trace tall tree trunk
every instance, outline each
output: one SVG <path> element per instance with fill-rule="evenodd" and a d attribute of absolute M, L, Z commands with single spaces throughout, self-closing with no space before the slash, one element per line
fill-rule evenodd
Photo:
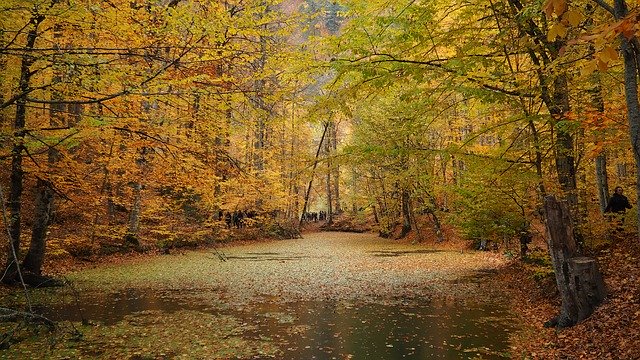
<path fill-rule="evenodd" d="M 323 132 L 317 148 L 314 160 L 311 176 L 305 195 L 302 211 L 299 222 L 299 226 L 302 226 L 303 221 L 305 214 L 307 210 L 308 204 L 316 168 L 318 164 L 318 159 L 327 133 L 328 127 L 328 121 L 324 126 Z"/>
<path fill-rule="evenodd" d="M 378 213 L 376 205 L 372 205 L 372 210 L 374 218 L 374 222 L 377 226 L 380 223 L 378 215 Z"/>
<path fill-rule="evenodd" d="M 605 211 L 609 197 L 607 166 L 607 155 L 604 149 L 596 158 L 595 163 L 596 183 L 601 213 Z M 599 76 L 595 75 L 593 82 L 593 86 L 590 90 L 592 104 L 597 113 L 599 123 L 600 123 L 605 110 L 604 100 L 602 94 L 602 88 Z"/>
<path fill-rule="evenodd" d="M 43 16 L 35 14 L 30 21 L 32 28 L 27 34 L 27 41 L 25 47 L 26 51 L 21 60 L 20 76 L 18 89 L 19 93 L 23 94 L 16 102 L 16 112 L 14 124 L 14 144 L 12 150 L 12 155 L 9 198 L 8 203 L 9 213 L 10 219 L 8 224 L 10 236 L 9 250 L 4 273 L 3 281 L 9 283 L 14 282 L 17 272 L 18 264 L 14 261 L 12 248 L 14 249 L 18 258 L 19 258 L 21 227 L 21 210 L 24 173 L 22 167 L 26 118 L 26 95 L 30 89 L 30 83 L 32 75 L 30 68 L 35 59 L 29 50 L 33 49 L 36 41 L 38 25 L 44 20 Z"/>
<path fill-rule="evenodd" d="M 609 198 L 609 191 L 607 167 L 607 153 L 604 149 L 595 157 L 595 168 L 596 184 L 599 202 L 599 209 L 603 215 Z M 600 127 L 602 123 L 605 110 L 605 104 L 602 92 L 602 86 L 601 75 L 595 72 L 590 79 L 591 87 L 588 91 L 590 95 L 591 104 L 596 112 L 597 119 L 596 120 Z M 593 19 L 595 7 L 591 3 L 585 4 L 585 11 L 587 18 L 585 25 L 590 31 L 593 27 Z M 595 47 L 592 44 L 589 48 L 590 53 L 595 53 Z M 590 60 L 594 60 L 593 54 Z"/>
<path fill-rule="evenodd" d="M 330 157 L 330 150 L 331 148 L 330 141 L 327 141 L 325 145 L 325 153 L 327 161 L 326 184 L 327 206 L 327 224 L 333 224 L 333 202 L 331 181 L 332 175 L 331 177 L 332 171 L 332 163 Z"/>
<path fill-rule="evenodd" d="M 539 180 L 537 187 L 539 198 L 542 199 L 546 196 L 546 191 L 543 180 L 543 158 L 544 158 L 541 147 L 539 133 L 533 121 L 529 121 L 528 125 L 532 133 L 534 145 L 535 153 L 535 162 L 536 174 Z"/>
<path fill-rule="evenodd" d="M 36 186 L 36 199 L 30 246 L 28 251 L 23 261 L 23 267 L 25 271 L 37 275 L 41 275 L 41 269 L 45 256 L 47 232 L 54 206 L 55 192 L 51 181 L 38 178 Z M 59 157 L 59 152 L 53 148 L 49 148 L 48 164 L 52 164 L 58 161 Z M 56 118 L 61 119 L 60 114 L 52 109 L 50 124 L 53 128 L 62 124 L 56 122 Z"/>
<path fill-rule="evenodd" d="M 452 180 L 454 185 L 458 185 L 459 184 L 458 165 L 458 160 L 452 154 L 451 158 L 452 176 Z"/>
<path fill-rule="evenodd" d="M 631 144 L 636 166 L 636 207 L 640 209 L 640 103 L 638 99 L 638 78 L 639 74 L 638 61 L 640 57 L 640 49 L 636 38 L 627 39 L 624 35 L 620 35 L 621 47 L 624 63 L 624 73 L 625 95 Z M 617 20 L 624 18 L 628 13 L 627 5 L 625 0 L 614 0 L 615 16 Z M 638 235 L 640 237 L 640 211 L 637 211 Z"/>
<path fill-rule="evenodd" d="M 395 218 L 396 212 L 391 209 L 388 199 L 388 195 L 386 189 L 385 183 L 385 179 L 379 176 L 381 193 L 380 206 L 380 212 L 382 223 L 381 228 L 379 232 L 381 237 L 386 238 L 390 236 L 395 226 Z"/>
<path fill-rule="evenodd" d="M 335 163 L 333 166 L 333 186 L 334 210 L 335 213 L 338 214 L 342 212 L 340 201 L 340 169 L 339 164 Z M 331 132 L 331 151 L 334 156 L 337 152 L 337 127 L 336 122 L 332 121 Z"/>
<path fill-rule="evenodd" d="M 553 98 L 553 102 L 550 107 L 550 111 L 556 124 L 555 128 L 556 132 L 556 144 L 555 149 L 556 169 L 559 183 L 570 206 L 574 207 L 577 203 L 576 184 L 577 186 L 575 165 L 574 146 L 574 138 L 571 132 L 564 127 L 556 125 L 565 120 L 570 108 L 569 103 L 568 84 L 566 75 L 562 74 L 557 76 L 554 83 Z"/>
<path fill-rule="evenodd" d="M 23 261 L 23 269 L 27 272 L 37 275 L 41 275 L 41 269 L 45 257 L 47 233 L 51 215 L 53 210 L 55 193 L 53 188 L 53 184 L 48 180 L 38 178 L 36 186 L 36 198 L 30 245 L 29 249 Z M 70 125 L 65 119 L 65 109 L 64 96 L 59 91 L 53 90 L 51 97 L 55 102 L 50 105 L 49 116 L 49 126 L 53 128 Z M 53 55 L 53 66 L 54 72 L 53 83 L 62 81 L 62 70 L 60 69 L 58 55 Z M 59 160 L 59 151 L 53 147 L 48 148 L 48 164 L 49 166 Z M 60 27 L 57 24 L 54 28 L 54 40 L 62 36 Z M 55 46 L 62 47 L 58 43 Z"/>
<path fill-rule="evenodd" d="M 444 242 L 445 240 L 444 232 L 442 230 L 442 226 L 439 218 L 436 213 L 437 205 L 436 199 L 431 193 L 427 192 L 427 195 L 430 203 L 428 207 L 426 208 L 426 212 L 430 215 L 434 224 L 434 229 L 438 242 Z"/>
<path fill-rule="evenodd" d="M 0 74 L 4 74 L 6 70 L 7 57 L 1 57 L 0 60 Z M 3 111 L 0 111 L 0 127 L 4 127 L 7 120 Z M 0 93 L 0 104 L 4 103 L 5 99 L 4 94 Z"/>
<path fill-rule="evenodd" d="M 570 211 L 575 239 L 581 249 L 584 242 L 580 224 L 583 222 L 579 211 L 578 200 L 574 142 L 574 137 L 568 128 L 561 123 L 566 120 L 570 110 L 568 81 L 566 73 L 561 73 L 555 77 L 551 101 L 547 103 L 551 115 L 554 123 L 554 128 L 556 132 L 555 150 L 556 170 L 559 183 Z"/>
<path fill-rule="evenodd" d="M 262 78 L 255 81 L 255 100 L 259 113 L 257 117 L 257 122 L 255 130 L 254 153 L 254 158 L 253 160 L 255 169 L 259 172 L 264 171 L 265 153 L 264 155 L 267 138 L 267 117 L 270 110 L 267 108 L 265 100 L 265 89 L 266 81 Z M 255 67 L 258 72 L 264 71 L 267 59 L 267 38 L 263 36 L 260 36 L 260 51 L 261 55 L 256 64 Z M 264 16 L 270 11 L 269 7 L 265 5 Z"/>
<path fill-rule="evenodd" d="M 375 203 L 376 204 L 372 205 L 372 208 L 374 219 L 375 224 L 378 225 L 380 224 L 379 213 L 378 215 L 379 210 L 382 206 L 382 205 L 381 201 L 372 185 L 371 177 L 370 176 L 366 178 L 366 185 L 367 193 L 375 199 Z"/>

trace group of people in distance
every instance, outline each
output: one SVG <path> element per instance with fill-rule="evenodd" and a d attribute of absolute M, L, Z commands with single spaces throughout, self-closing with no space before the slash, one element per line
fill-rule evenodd
<path fill-rule="evenodd" d="M 256 211 L 249 211 L 235 210 L 237 211 L 223 213 L 221 210 L 219 217 L 222 218 L 224 214 L 224 218 L 227 228 L 231 229 L 232 228 L 240 229 L 245 227 L 246 223 L 245 219 L 253 219 L 256 215 Z"/>
<path fill-rule="evenodd" d="M 327 217 L 327 213 L 325 211 L 321 211 L 319 212 L 309 212 L 303 213 L 302 218 L 303 222 L 304 221 L 310 222 L 325 221 Z"/>

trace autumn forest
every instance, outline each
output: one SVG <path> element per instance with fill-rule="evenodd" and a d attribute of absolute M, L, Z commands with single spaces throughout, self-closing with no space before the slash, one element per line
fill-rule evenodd
<path fill-rule="evenodd" d="M 340 233 L 366 247 L 365 254 L 403 256 L 417 268 L 432 266 L 428 272 L 458 263 L 433 284 L 447 283 L 449 274 L 493 273 L 476 292 L 479 298 L 501 298 L 480 288 L 502 288 L 517 304 L 505 305 L 527 325 L 510 333 L 507 347 L 478 354 L 478 343 L 468 358 L 640 359 L 639 265 L 640 149 L 640 5 L 628 0 L 339 0 L 4 0 L 0 6 L 0 170 L 2 298 L 0 302 L 0 358 L 20 358 L 33 348 L 48 348 L 38 341 L 20 349 L 41 326 L 68 335 L 48 314 L 33 310 L 33 302 L 52 303 L 60 294 L 32 294 L 32 289 L 93 283 L 82 275 L 65 275 L 100 264 L 126 264 L 134 260 L 213 250 L 221 267 L 250 253 L 252 262 L 300 247 L 294 259 L 332 259 L 332 252 L 319 249 Z M 278 349 L 262 335 L 259 343 L 241 344 L 225 353 L 168 351 L 155 353 L 140 342 L 130 353 L 79 351 L 72 358 L 282 358 L 319 356 Z M 345 260 L 360 272 L 375 266 L 388 272 L 361 274 L 365 284 L 382 289 L 397 280 L 381 279 L 402 263 L 377 264 L 355 252 Z M 345 301 L 337 283 L 329 281 L 305 290 L 265 290 Z M 342 358 L 389 359 L 399 343 L 382 344 L 381 351 L 330 353 Z M 428 281 L 412 273 L 407 284 L 373 296 L 389 300 Z M 426 260 L 431 250 L 477 257 Z M 629 206 L 611 210 L 612 197 L 620 186 Z M 378 303 L 365 301 L 355 319 L 376 311 Z M 258 277 L 299 271 L 255 268 Z M 405 344 L 409 358 L 430 358 Z M 311 336 L 293 321 L 291 334 Z M 261 247 L 240 254 L 236 244 Z M 437 298 L 440 284 L 423 292 Z M 288 266 L 292 256 L 271 258 Z M 464 350 L 442 356 L 463 359 Z M 308 237 L 319 243 L 317 248 L 301 241 Z M 221 329 L 237 327 L 212 319 Z M 282 326 L 289 320 L 265 316 Z M 248 289 L 263 280 L 246 280 Z M 446 289 L 442 298 L 457 298 Z M 301 295 L 290 301 L 311 301 Z M 355 292 L 368 297 L 366 287 Z"/>

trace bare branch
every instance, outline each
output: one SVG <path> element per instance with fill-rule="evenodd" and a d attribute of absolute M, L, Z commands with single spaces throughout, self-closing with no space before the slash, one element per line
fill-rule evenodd
<path fill-rule="evenodd" d="M 615 11 L 613 7 L 609 4 L 604 1 L 606 0 L 591 0 L 595 3 L 608 12 L 615 16 Z"/>

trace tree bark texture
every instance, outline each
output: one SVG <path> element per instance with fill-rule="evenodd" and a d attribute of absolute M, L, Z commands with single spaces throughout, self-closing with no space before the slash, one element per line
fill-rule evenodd
<path fill-rule="evenodd" d="M 41 275 L 41 270 L 45 257 L 47 233 L 50 220 L 53 210 L 55 193 L 53 185 L 50 181 L 38 178 L 36 185 L 36 190 L 35 205 L 30 246 L 28 251 L 23 261 L 23 269 L 27 272 L 36 275 Z M 52 90 L 51 95 L 53 100 L 60 101 L 50 105 L 49 114 L 49 124 L 52 128 L 70 125 L 70 122 L 65 115 L 65 111 L 64 96 L 60 91 Z M 62 80 L 63 70 L 59 64 L 60 62 L 59 55 L 54 55 L 54 72 L 53 81 L 58 82 Z M 58 161 L 60 157 L 60 153 L 55 147 L 51 146 L 48 150 L 48 164 L 50 165 Z M 54 26 L 54 38 L 58 38 L 61 36 L 60 29 Z M 79 110 L 79 107 L 73 110 Z"/>
<path fill-rule="evenodd" d="M 134 197 L 133 205 L 130 213 L 129 222 L 126 237 L 126 242 L 136 246 L 140 245 L 138 238 L 138 233 L 140 222 L 140 217 L 142 197 L 142 184 L 136 182 L 132 185 L 133 189 Z"/>
<path fill-rule="evenodd" d="M 427 213 L 431 216 L 433 223 L 434 229 L 437 239 L 438 242 L 444 242 L 445 238 L 444 234 L 442 230 L 442 226 L 438 216 L 433 208 L 430 207 L 426 209 Z"/>
<path fill-rule="evenodd" d="M 333 166 L 333 190 L 334 208 L 334 212 L 338 214 L 342 213 L 342 209 L 340 201 L 340 166 L 336 162 Z M 331 136 L 330 141 L 332 154 L 337 154 L 337 126 L 335 122 L 331 120 Z"/>
<path fill-rule="evenodd" d="M 624 63 L 624 74 L 625 96 L 629 126 L 630 139 L 636 167 L 636 194 L 640 194 L 640 103 L 638 99 L 638 81 L 639 71 L 637 62 L 640 55 L 640 49 L 636 38 L 627 39 L 624 35 L 620 35 L 621 47 Z M 614 3 L 615 16 L 618 21 L 628 15 L 628 8 L 625 0 L 615 0 Z M 638 236 L 640 236 L 640 211 L 637 212 L 638 220 Z M 640 209 L 640 196 L 636 196 L 636 206 Z"/>
<path fill-rule="evenodd" d="M 401 194 L 401 208 L 403 223 L 402 229 L 401 233 L 399 237 L 402 238 L 406 236 L 412 229 L 411 216 L 411 203 L 409 191 L 406 189 L 402 189 Z"/>
<path fill-rule="evenodd" d="M 556 281 L 562 302 L 560 314 L 554 323 L 561 327 L 571 326 L 587 318 L 605 297 L 604 285 L 595 260 L 580 256 L 577 244 L 574 238 L 573 226 L 566 201 L 559 202 L 552 196 L 545 196 L 544 203 L 546 218 L 547 240 L 555 274 Z"/>
<path fill-rule="evenodd" d="M 595 158 L 595 165 L 596 183 L 600 209 L 603 214 L 606 208 L 609 197 L 607 166 L 607 155 L 604 150 Z M 599 123 L 601 122 L 605 111 L 605 105 L 602 90 L 601 80 L 598 74 L 594 74 L 592 81 L 592 87 L 589 91 L 592 105 L 597 113 Z"/>
<path fill-rule="evenodd" d="M 333 224 L 333 202 L 331 180 L 332 178 L 331 173 L 332 175 L 331 161 L 329 156 L 331 149 L 330 140 L 329 138 L 325 145 L 325 153 L 327 160 L 326 186 L 327 204 L 327 224 Z"/>
<path fill-rule="evenodd" d="M 607 158 L 605 153 L 601 153 L 596 157 L 595 162 L 596 179 L 598 191 L 599 203 L 600 209 L 603 214 L 606 208 L 609 197 L 608 181 L 607 176 Z"/>
<path fill-rule="evenodd" d="M 45 258 L 46 240 L 47 232 L 51 214 L 54 196 L 54 192 L 49 181 L 38 179 L 36 187 L 37 192 L 36 197 L 35 212 L 30 245 L 29 249 L 23 261 L 23 269 L 33 274 L 41 275 L 41 269 Z"/>
<path fill-rule="evenodd" d="M 264 169 L 264 164 L 265 160 L 264 155 L 267 139 L 267 118 L 270 111 L 267 107 L 264 96 L 265 94 L 266 81 L 262 78 L 254 81 L 255 96 L 253 96 L 253 100 L 259 112 L 255 126 L 254 135 L 254 145 L 253 162 L 255 170 L 261 173 Z M 255 70 L 259 72 L 264 70 L 268 55 L 267 48 L 267 38 L 261 36 L 259 37 L 260 47 L 260 56 L 253 65 Z M 266 5 L 264 16 L 270 11 Z"/>

